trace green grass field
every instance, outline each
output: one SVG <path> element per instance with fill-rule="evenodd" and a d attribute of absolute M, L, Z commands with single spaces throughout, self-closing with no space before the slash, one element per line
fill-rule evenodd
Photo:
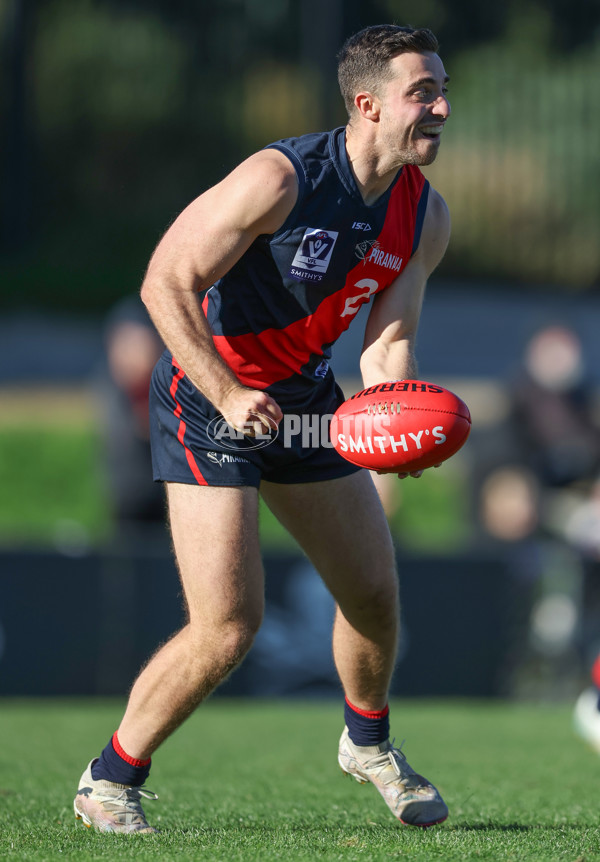
<path fill-rule="evenodd" d="M 68 426 L 23 423 L 0 428 L 0 486 L 5 491 L 0 497 L 0 547 L 17 545 L 52 546 L 66 530 L 82 536 L 92 545 L 101 544 L 110 538 L 112 526 L 106 489 L 104 485 L 98 439 L 92 428 L 81 422 Z M 446 553 L 460 548 L 467 536 L 467 500 L 463 477 L 453 464 L 443 470 L 430 471 L 417 481 L 396 482 L 396 510 L 390 518 L 393 535 L 408 550 Z M 287 548 L 294 542 L 263 504 L 261 510 L 261 536 L 264 548 Z"/>
<path fill-rule="evenodd" d="M 0 701 L 0 859 L 57 860 L 262 860 L 457 860 L 520 860 L 581 862 L 600 859 L 599 758 L 572 735 L 570 706 L 538 706 L 466 701 L 395 702 L 392 706 L 393 727 L 411 762 L 437 784 L 451 808 L 447 823 L 426 831 L 402 826 L 394 821 L 374 788 L 344 778 L 335 761 L 342 708 L 331 702 L 276 702 L 212 699 L 167 742 L 155 758 L 149 787 L 159 793 L 159 800 L 145 805 L 149 820 L 163 830 L 160 835 L 140 836 L 97 835 L 73 819 L 72 799 L 77 781 L 86 763 L 105 744 L 121 714 L 122 703 L 102 701 Z"/>

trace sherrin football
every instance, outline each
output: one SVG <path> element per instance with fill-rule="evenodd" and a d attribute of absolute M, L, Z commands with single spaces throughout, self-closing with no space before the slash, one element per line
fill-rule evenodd
<path fill-rule="evenodd" d="M 456 453 L 466 441 L 471 428 L 470 412 L 465 403 L 456 395 L 443 387 L 419 380 L 401 380 L 382 383 L 360 391 L 340 405 L 332 418 L 330 430 L 331 441 L 336 451 L 353 464 L 373 470 L 395 472 L 415 472 L 441 463 Z"/>

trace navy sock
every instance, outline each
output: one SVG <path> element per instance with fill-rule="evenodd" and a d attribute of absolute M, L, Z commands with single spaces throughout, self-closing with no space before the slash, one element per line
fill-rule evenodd
<path fill-rule="evenodd" d="M 122 748 L 118 740 L 116 732 L 102 752 L 99 758 L 91 767 L 92 779 L 97 780 L 106 780 L 111 782 L 129 786 L 142 786 L 150 773 L 151 759 L 141 760 L 130 757 Z"/>
<path fill-rule="evenodd" d="M 387 704 L 382 711 L 369 711 L 360 709 L 352 705 L 346 697 L 345 704 L 345 721 L 351 741 L 356 745 L 363 746 L 376 746 L 389 738 L 389 708 Z"/>

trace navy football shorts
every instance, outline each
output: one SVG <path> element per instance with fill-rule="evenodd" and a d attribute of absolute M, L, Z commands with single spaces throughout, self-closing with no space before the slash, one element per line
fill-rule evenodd
<path fill-rule="evenodd" d="M 263 479 L 271 482 L 289 484 L 328 480 L 349 475 L 359 469 L 342 458 L 333 448 L 329 440 L 329 420 L 344 397 L 331 372 L 322 380 L 310 386 L 309 395 L 303 394 L 296 401 L 300 408 L 273 395 L 285 414 L 277 431 L 253 438 L 233 429 L 215 408 L 191 383 L 169 354 L 165 353 L 155 366 L 150 389 L 150 425 L 154 481 L 217 486 L 259 486 Z M 285 392 L 286 401 L 293 393 Z"/>

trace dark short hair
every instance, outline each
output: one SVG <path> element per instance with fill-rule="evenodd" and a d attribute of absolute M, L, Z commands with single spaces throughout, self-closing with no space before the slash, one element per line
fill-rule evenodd
<path fill-rule="evenodd" d="M 371 91 L 376 90 L 378 86 L 391 78 L 389 64 L 391 59 L 403 53 L 437 53 L 439 47 L 437 39 L 429 29 L 417 29 L 407 26 L 386 24 L 367 27 L 349 38 L 345 43 L 338 55 L 338 79 L 341 92 L 349 115 L 353 112 L 355 94 L 364 88 Z"/>

